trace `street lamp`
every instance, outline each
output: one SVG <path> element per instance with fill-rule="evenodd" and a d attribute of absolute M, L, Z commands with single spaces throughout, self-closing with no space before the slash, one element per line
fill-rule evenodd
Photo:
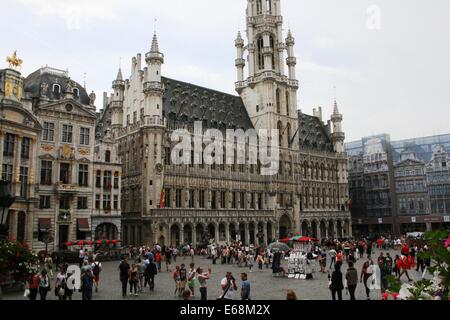
<path fill-rule="evenodd" d="M 9 207 L 14 203 L 15 199 L 10 193 L 10 182 L 1 180 L 0 183 L 0 215 L 1 213 L 0 219 L 1 217 L 0 224 L 0 239 L 3 239 L 7 237 L 7 226 L 6 228 L 9 210 Z"/>

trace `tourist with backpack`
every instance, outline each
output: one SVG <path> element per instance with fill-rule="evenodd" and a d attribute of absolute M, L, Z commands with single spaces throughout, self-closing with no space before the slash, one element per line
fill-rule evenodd
<path fill-rule="evenodd" d="M 99 283 L 100 279 L 100 272 L 102 271 L 102 267 L 101 263 L 97 260 L 95 260 L 92 264 L 92 271 L 94 278 L 95 292 L 98 292 Z"/>

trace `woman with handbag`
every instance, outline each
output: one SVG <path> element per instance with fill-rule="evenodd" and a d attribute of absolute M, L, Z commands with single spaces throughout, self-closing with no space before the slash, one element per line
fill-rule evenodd
<path fill-rule="evenodd" d="M 47 293 L 50 291 L 50 280 L 46 270 L 43 270 L 39 278 L 39 292 L 41 300 L 46 300 Z"/>
<path fill-rule="evenodd" d="M 56 277 L 55 284 L 55 296 L 57 296 L 59 300 L 66 300 L 67 297 L 65 293 L 66 288 L 67 270 L 67 265 L 63 264 L 65 265 L 62 265 Z"/>

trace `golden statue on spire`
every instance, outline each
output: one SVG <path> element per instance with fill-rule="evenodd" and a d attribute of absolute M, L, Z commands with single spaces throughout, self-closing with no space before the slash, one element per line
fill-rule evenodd
<path fill-rule="evenodd" d="M 21 65 L 22 65 L 23 61 L 17 57 L 17 51 L 13 51 L 15 52 L 10 56 L 7 57 L 6 62 L 9 63 L 9 68 L 20 69 Z"/>

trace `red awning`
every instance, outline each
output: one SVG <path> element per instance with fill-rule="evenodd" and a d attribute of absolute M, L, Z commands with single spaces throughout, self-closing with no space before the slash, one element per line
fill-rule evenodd
<path fill-rule="evenodd" d="M 51 219 L 49 218 L 40 218 L 39 217 L 38 222 L 39 227 L 38 225 L 40 231 L 43 232 L 47 231 L 51 229 Z"/>
<path fill-rule="evenodd" d="M 89 221 L 88 218 L 79 218 L 78 220 L 77 218 L 78 230 L 82 232 L 86 232 L 90 231 Z"/>

